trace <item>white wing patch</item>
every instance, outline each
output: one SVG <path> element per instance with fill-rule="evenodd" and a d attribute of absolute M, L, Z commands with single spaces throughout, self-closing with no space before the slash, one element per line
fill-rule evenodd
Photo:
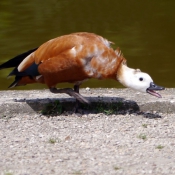
<path fill-rule="evenodd" d="M 19 73 L 23 68 L 23 67 L 27 61 L 31 58 L 31 55 L 32 57 L 34 53 L 32 53 L 26 57 L 19 65 L 17 69 L 18 69 Z"/>

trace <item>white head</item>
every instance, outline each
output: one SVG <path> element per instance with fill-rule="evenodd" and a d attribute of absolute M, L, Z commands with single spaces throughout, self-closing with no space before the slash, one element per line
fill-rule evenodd
<path fill-rule="evenodd" d="M 140 92 L 146 92 L 150 94 L 160 98 L 162 96 L 153 90 L 162 90 L 165 88 L 155 85 L 153 82 L 152 78 L 146 73 L 141 72 L 139 69 L 132 69 L 127 67 L 126 65 L 122 64 L 117 76 L 117 78 L 121 84 L 122 83 L 125 86 L 131 88 Z"/>

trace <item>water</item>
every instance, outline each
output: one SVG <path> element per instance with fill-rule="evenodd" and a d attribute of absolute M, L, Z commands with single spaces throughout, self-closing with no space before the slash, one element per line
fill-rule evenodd
<path fill-rule="evenodd" d="M 9 59 L 21 53 L 38 46 L 44 42 L 52 38 L 69 33 L 81 31 L 92 32 L 99 34 L 115 43 L 114 48 L 119 46 L 121 49 L 127 61 L 129 67 L 138 68 L 145 72 L 148 72 L 152 77 L 156 84 L 167 87 L 175 87 L 175 48 L 174 50 L 175 42 L 175 0 L 156 0 L 152 1 L 122 0 L 94 0 L 48 0 L 42 1 L 2 0 L 0 2 L 0 64 Z M 86 82 L 83 87 L 123 87 L 119 83 L 112 80 L 103 81 L 95 80 L 91 80 Z M 10 69 L 0 71 L 0 90 L 5 90 L 13 80 L 13 78 L 7 80 L 6 77 L 10 71 Z M 24 87 L 15 89 L 35 89 L 44 88 L 47 86 L 35 84 L 37 85 L 28 85 Z M 67 87 L 68 84 L 61 84 L 57 87 Z"/>

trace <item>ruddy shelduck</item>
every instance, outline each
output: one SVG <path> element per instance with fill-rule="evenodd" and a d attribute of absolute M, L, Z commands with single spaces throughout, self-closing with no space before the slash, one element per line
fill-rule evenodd
<path fill-rule="evenodd" d="M 144 92 L 148 93 L 157 97 L 162 97 L 154 90 L 163 90 L 164 88 L 155 84 L 150 76 L 146 73 L 141 72 L 139 69 L 132 69 L 127 67 L 126 60 L 122 54 L 119 48 L 115 50 L 109 46 L 113 43 L 98 35 L 91 33 L 81 32 L 62 36 L 52 39 L 43 44 L 39 47 L 31 50 L 15 57 L 1 65 L 0 64 L 0 69 L 15 67 L 13 71 L 8 76 L 15 76 L 15 81 L 8 87 L 11 88 L 17 86 L 29 84 L 34 83 L 42 83 L 47 85 L 51 92 L 56 93 L 65 93 L 76 98 L 79 101 L 83 103 L 88 103 L 88 100 L 79 94 L 79 86 L 86 80 L 91 78 L 102 79 L 112 79 L 118 81 L 125 86 L 136 90 L 140 92 Z M 74 89 L 69 88 L 61 89 L 56 88 L 57 83 L 68 82 L 74 84 Z"/>

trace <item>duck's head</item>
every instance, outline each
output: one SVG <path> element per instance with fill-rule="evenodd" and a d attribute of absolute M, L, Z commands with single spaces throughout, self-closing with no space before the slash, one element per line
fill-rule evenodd
<path fill-rule="evenodd" d="M 150 94 L 159 98 L 161 98 L 161 95 L 158 93 L 154 91 L 157 91 L 163 90 L 166 88 L 157 85 L 155 84 L 154 83 L 151 77 L 146 73 L 141 72 L 139 69 L 133 69 L 129 68 L 125 65 L 123 64 L 121 68 L 120 68 L 118 73 L 117 76 L 118 81 L 124 85 L 125 86 L 131 88 L 140 92 L 145 92 Z"/>

